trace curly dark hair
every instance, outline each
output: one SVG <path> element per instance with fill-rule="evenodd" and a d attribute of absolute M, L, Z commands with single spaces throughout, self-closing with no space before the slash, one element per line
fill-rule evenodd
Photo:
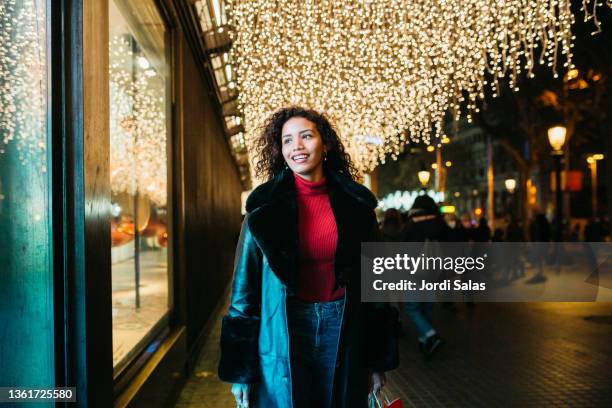
<path fill-rule="evenodd" d="M 293 117 L 301 117 L 315 124 L 317 131 L 321 136 L 326 149 L 326 158 L 323 168 L 345 174 L 354 180 L 358 173 L 357 169 L 346 152 L 336 130 L 325 115 L 316 111 L 297 106 L 290 106 L 282 108 L 271 115 L 262 126 L 261 136 L 257 141 L 255 147 L 258 159 L 255 165 L 255 172 L 258 177 L 267 180 L 271 179 L 283 171 L 285 167 L 285 162 L 282 152 L 281 135 L 284 124 Z"/>

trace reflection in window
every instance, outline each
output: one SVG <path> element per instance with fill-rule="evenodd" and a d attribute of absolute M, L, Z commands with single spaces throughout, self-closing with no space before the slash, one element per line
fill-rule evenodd
<path fill-rule="evenodd" d="M 46 116 L 47 112 L 46 103 L 47 96 L 46 81 L 46 18 L 44 1 L 27 1 L 3 0 L 0 4 L 0 154 L 5 153 L 10 144 L 15 147 L 17 160 L 27 166 L 35 165 L 39 171 L 46 172 L 46 164 L 44 158 L 46 150 Z"/>
<path fill-rule="evenodd" d="M 168 309 L 168 263 L 167 160 L 167 125 L 166 64 L 164 46 L 163 24 L 157 15 L 142 15 L 144 11 L 151 13 L 152 7 L 138 8 L 147 2 L 110 1 L 110 16 L 109 72 L 110 76 L 110 152 L 112 219 L 111 227 L 112 245 L 113 323 L 113 355 L 116 374 L 142 349 L 155 333 Z"/>
<path fill-rule="evenodd" d="M 33 387 L 54 384 L 53 290 L 50 192 L 47 109 L 47 30 L 46 0 L 0 0 L 0 345 L 0 385 L 5 386 Z"/>

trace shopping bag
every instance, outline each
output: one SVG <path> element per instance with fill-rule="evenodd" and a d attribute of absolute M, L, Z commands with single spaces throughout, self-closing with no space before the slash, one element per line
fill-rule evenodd
<path fill-rule="evenodd" d="M 387 393 L 381 390 L 378 394 L 371 394 L 371 399 L 370 408 L 404 408 L 404 405 L 400 398 L 393 399 L 389 397 Z"/>

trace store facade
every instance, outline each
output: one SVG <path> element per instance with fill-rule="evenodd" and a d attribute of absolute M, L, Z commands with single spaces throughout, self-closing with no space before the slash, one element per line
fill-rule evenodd
<path fill-rule="evenodd" d="M 203 51 L 193 22 L 196 11 L 190 2 L 172 1 L 82 0 L 78 1 L 8 0 L 0 4 L 0 101 L 0 260 L 0 315 L 3 322 L 0 332 L 0 386 L 29 387 L 77 386 L 77 407 L 161 406 L 172 400 L 196 358 L 207 332 L 206 323 L 230 281 L 234 242 L 241 226 L 240 197 L 245 185 L 235 160 L 207 55 Z"/>

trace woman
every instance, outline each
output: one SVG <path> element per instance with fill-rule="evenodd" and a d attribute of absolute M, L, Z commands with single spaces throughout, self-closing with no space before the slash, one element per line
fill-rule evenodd
<path fill-rule="evenodd" d="M 246 206 L 247 211 L 237 250 L 231 304 L 222 326 L 219 376 L 222 380 L 233 383 L 232 390 L 239 405 L 253 407 L 366 407 L 368 390 L 378 391 L 385 383 L 384 372 L 397 367 L 397 345 L 392 326 L 394 321 L 387 307 L 361 302 L 360 283 L 360 243 L 376 239 L 377 227 L 374 211 L 378 201 L 367 189 L 353 180 L 354 167 L 337 134 L 326 118 L 317 112 L 297 107 L 280 109 L 267 120 L 258 147 L 259 161 L 256 166 L 257 175 L 270 179 L 250 193 Z"/>

